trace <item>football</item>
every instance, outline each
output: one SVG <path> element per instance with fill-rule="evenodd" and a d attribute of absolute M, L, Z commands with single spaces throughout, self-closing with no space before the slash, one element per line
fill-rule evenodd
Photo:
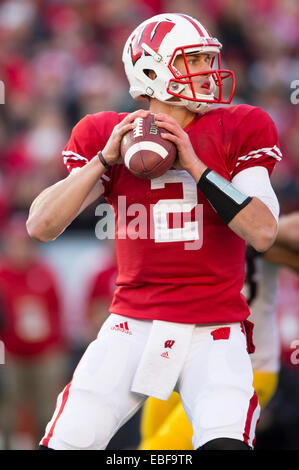
<path fill-rule="evenodd" d="M 177 150 L 175 144 L 161 137 L 162 132 L 169 132 L 155 125 L 154 114 L 150 114 L 145 118 L 136 118 L 136 127 L 125 135 L 121 142 L 121 155 L 125 165 L 135 176 L 143 178 L 157 178 L 163 174 L 172 167 L 177 155 Z"/>

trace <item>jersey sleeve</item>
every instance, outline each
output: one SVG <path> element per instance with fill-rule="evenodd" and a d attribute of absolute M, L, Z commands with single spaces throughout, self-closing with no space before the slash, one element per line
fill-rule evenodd
<path fill-rule="evenodd" d="M 107 122 L 112 123 L 111 119 L 108 121 L 108 113 L 102 112 L 104 113 L 98 113 L 96 122 L 93 115 L 87 115 L 80 120 L 74 127 L 69 140 L 62 153 L 64 163 L 66 166 L 69 173 L 84 166 L 96 155 L 98 151 L 103 149 L 113 129 L 113 125 L 111 126 L 110 133 L 107 133 Z M 104 187 L 104 196 L 107 195 L 109 188 L 110 176 L 110 169 L 104 174 L 103 174 L 100 180 Z"/>
<path fill-rule="evenodd" d="M 230 158 L 231 176 L 232 178 L 245 169 L 256 166 L 262 166 L 267 169 L 270 177 L 276 163 L 281 160 L 282 156 L 279 146 L 276 126 L 268 114 L 260 108 L 255 107 L 242 117 L 241 121 L 237 124 L 231 139 L 230 154 Z"/>
<path fill-rule="evenodd" d="M 76 168 L 80 168 L 90 161 L 102 147 L 103 143 L 98 132 L 93 123 L 90 115 L 87 115 L 79 121 L 74 127 L 69 140 L 65 148 L 62 153 L 64 163 L 70 173 Z"/>

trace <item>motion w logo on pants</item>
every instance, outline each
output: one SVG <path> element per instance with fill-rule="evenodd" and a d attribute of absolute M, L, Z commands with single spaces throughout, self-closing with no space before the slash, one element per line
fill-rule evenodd
<path fill-rule="evenodd" d="M 175 342 L 175 340 L 167 340 L 165 343 L 164 347 L 166 348 L 170 348 L 171 349 Z"/>

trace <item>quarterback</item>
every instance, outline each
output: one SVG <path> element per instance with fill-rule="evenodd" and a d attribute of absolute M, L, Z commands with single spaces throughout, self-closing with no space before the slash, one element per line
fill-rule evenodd
<path fill-rule="evenodd" d="M 96 340 L 90 344 L 75 371 L 72 380 L 58 396 L 56 408 L 40 444 L 40 449 L 105 449 L 112 436 L 142 405 L 149 395 L 166 401 L 174 390 L 178 391 L 193 429 L 193 448 L 205 450 L 227 449 L 246 450 L 254 448 L 255 430 L 260 411 L 257 396 L 252 385 L 252 367 L 249 357 L 252 347 L 248 305 L 241 292 L 244 278 L 245 242 L 261 253 L 275 242 L 279 205 L 269 179 L 275 164 L 281 157 L 275 125 L 265 111 L 251 106 L 218 106 L 230 103 L 234 92 L 234 73 L 221 68 L 221 45 L 198 20 L 182 14 L 162 14 L 146 20 L 133 31 L 124 46 L 123 60 L 133 99 L 147 99 L 149 109 L 130 113 L 103 112 L 83 117 L 75 127 L 63 152 L 63 159 L 71 175 L 42 192 L 32 203 L 27 224 L 29 235 L 45 243 L 58 237 L 79 213 L 102 194 L 112 206 L 115 213 L 115 238 L 118 269 L 117 286 L 110 308 L 110 316 L 101 329 Z M 157 179 L 138 179 L 121 163 L 120 148 L 122 137 L 136 126 L 135 119 L 144 117 L 154 113 L 156 125 L 164 129 L 162 136 L 176 145 L 178 156 L 176 165 Z M 156 237 L 124 237 L 118 210 L 118 198 L 126 196 L 128 203 L 142 203 L 150 220 L 152 210 Z M 177 228 L 170 222 L 175 206 L 190 214 L 190 221 Z M 185 242 L 199 239 L 199 233 L 203 238 L 198 250 L 185 250 Z M 198 205 L 202 207 L 202 223 L 192 218 Z"/>

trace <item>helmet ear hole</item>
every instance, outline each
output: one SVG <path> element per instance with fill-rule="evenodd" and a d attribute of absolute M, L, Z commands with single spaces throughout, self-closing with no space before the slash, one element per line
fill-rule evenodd
<path fill-rule="evenodd" d="M 155 71 L 151 69 L 143 69 L 143 71 L 147 77 L 151 79 L 151 80 L 155 80 L 157 77 L 157 75 Z"/>

